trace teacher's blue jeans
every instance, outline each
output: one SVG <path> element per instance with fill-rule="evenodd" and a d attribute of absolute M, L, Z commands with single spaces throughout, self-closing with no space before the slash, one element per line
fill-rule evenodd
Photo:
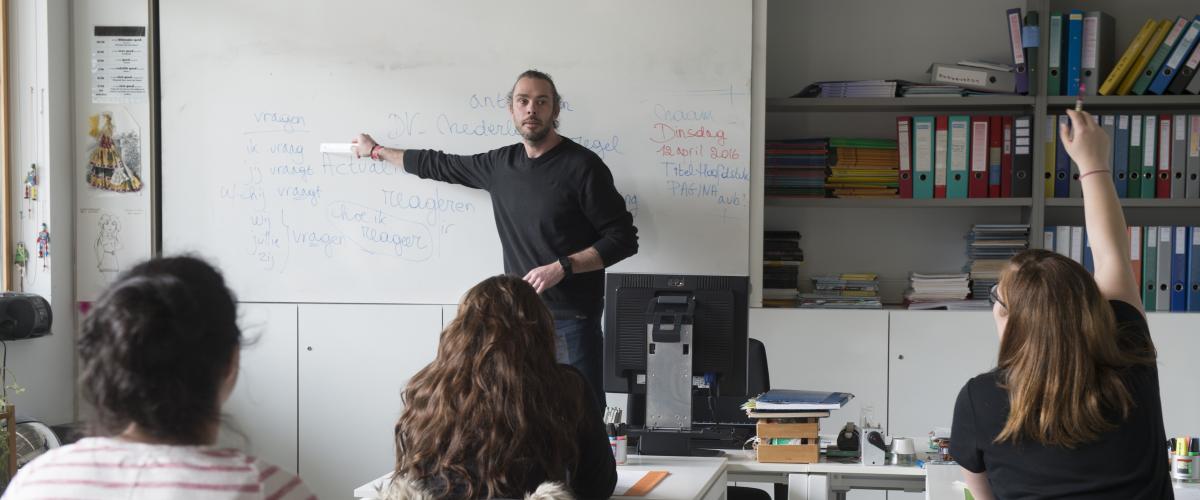
<path fill-rule="evenodd" d="M 602 381 L 603 337 L 600 316 L 595 317 L 563 320 L 555 320 L 555 326 L 558 343 L 557 354 L 558 362 L 572 365 L 582 373 L 587 381 L 593 394 L 598 410 L 602 412 L 606 402 Z"/>

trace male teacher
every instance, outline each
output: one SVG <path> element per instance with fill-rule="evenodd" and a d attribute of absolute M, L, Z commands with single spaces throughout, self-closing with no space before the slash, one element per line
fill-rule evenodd
<path fill-rule="evenodd" d="M 508 106 L 515 126 L 523 142 L 472 156 L 449 155 L 439 151 L 391 149 L 379 145 L 365 133 L 356 139 L 356 154 L 392 163 L 417 176 L 488 191 L 491 197 L 495 220 L 502 246 L 505 273 L 523 276 L 540 294 L 553 315 L 560 346 L 566 346 L 565 359 L 559 359 L 578 368 L 588 380 L 602 409 L 605 401 L 602 385 L 603 342 L 601 328 L 604 288 L 604 269 L 638 252 L 637 230 L 608 168 L 596 153 L 557 133 L 561 97 L 549 75 L 535 70 L 522 72 L 510 92 Z"/>

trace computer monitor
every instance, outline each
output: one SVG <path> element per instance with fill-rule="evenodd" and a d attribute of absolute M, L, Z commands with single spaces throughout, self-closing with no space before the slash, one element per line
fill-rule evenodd
<path fill-rule="evenodd" d="M 723 396 L 747 396 L 748 278 L 743 276 L 609 273 L 606 278 L 604 329 L 604 388 L 606 392 L 637 394 L 646 394 L 647 349 L 648 304 L 660 297 L 693 298 L 692 323 L 692 345 L 686 348 L 691 351 L 693 376 L 710 378 L 713 392 Z"/>

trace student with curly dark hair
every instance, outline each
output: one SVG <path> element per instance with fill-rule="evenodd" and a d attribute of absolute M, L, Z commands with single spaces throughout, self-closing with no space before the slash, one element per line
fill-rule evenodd
<path fill-rule="evenodd" d="M 192 256 L 153 259 L 131 269 L 106 291 L 83 321 L 78 347 L 81 372 L 79 384 L 85 401 L 94 409 L 93 436 L 48 452 L 20 470 L 3 499 L 48 498 L 176 498 L 297 500 L 315 498 L 297 476 L 235 450 L 214 448 L 219 428 L 221 407 L 232 391 L 237 377 L 242 336 L 237 324 L 236 302 L 217 269 Z"/>
<path fill-rule="evenodd" d="M 397 459 L 394 478 L 419 484 L 436 498 L 520 497 L 547 481 L 567 484 L 579 498 L 608 498 L 616 483 L 615 463 L 600 416 L 583 375 L 573 367 L 556 363 L 554 319 L 532 286 L 515 276 L 496 276 L 479 283 L 466 294 L 455 318 L 442 332 L 435 360 L 411 378 L 403 393 L 405 408 L 394 430 Z"/>

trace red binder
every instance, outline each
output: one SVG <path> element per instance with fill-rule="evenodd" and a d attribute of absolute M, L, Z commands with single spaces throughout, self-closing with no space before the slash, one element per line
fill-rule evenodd
<path fill-rule="evenodd" d="M 912 118 L 908 116 L 897 117 L 897 139 L 899 159 L 899 194 L 900 198 L 913 198 L 912 159 L 911 144 Z"/>
<path fill-rule="evenodd" d="M 1172 115 L 1159 115 L 1159 122 L 1158 141 L 1157 150 L 1158 154 L 1157 161 L 1155 198 L 1170 198 L 1171 184 L 1171 162 L 1172 156 L 1171 152 L 1172 142 Z"/>
<path fill-rule="evenodd" d="M 968 198 L 988 198 L 988 153 L 989 137 L 988 132 L 989 120 L 987 116 L 972 116 L 971 121 L 970 174 L 968 183 Z"/>
<path fill-rule="evenodd" d="M 935 116 L 935 144 L 934 151 L 935 157 L 934 166 L 934 198 L 947 198 L 947 179 L 949 167 L 948 152 L 949 154 L 948 134 L 949 130 L 948 125 L 948 115 Z"/>
<path fill-rule="evenodd" d="M 1012 196 L 1012 192 L 1013 174 L 1012 170 L 1013 164 L 1013 116 L 1004 116 L 1002 125 L 1003 135 L 1003 147 L 1001 159 L 1001 197 L 1008 198 Z"/>
<path fill-rule="evenodd" d="M 989 148 L 988 171 L 988 197 L 997 198 L 1001 196 L 1001 170 L 1003 143 L 1003 117 L 999 116 L 991 116 L 989 119 Z"/>

